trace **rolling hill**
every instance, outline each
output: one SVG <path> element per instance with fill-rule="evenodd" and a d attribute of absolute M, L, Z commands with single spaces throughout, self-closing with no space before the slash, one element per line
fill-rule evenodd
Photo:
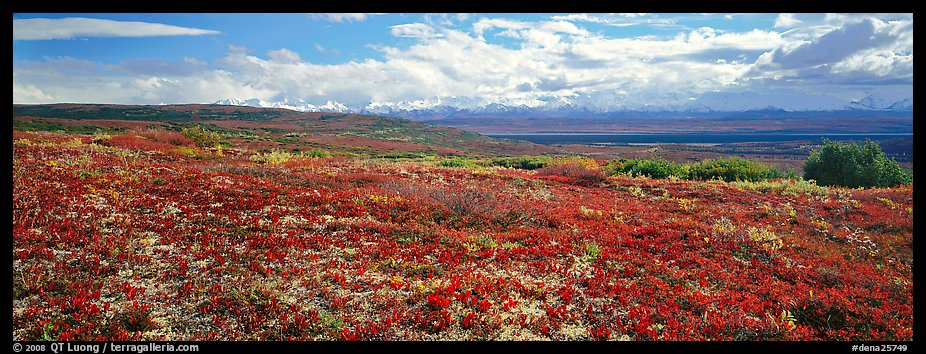
<path fill-rule="evenodd" d="M 546 146 L 517 140 L 497 139 L 454 128 L 442 127 L 403 119 L 369 115 L 337 113 L 300 112 L 279 108 L 265 108 L 196 104 L 147 106 L 134 105 L 84 104 L 54 104 L 50 105 L 13 105 L 14 129 L 27 131 L 42 130 L 81 133 L 161 128 L 176 130 L 194 124 L 201 124 L 220 133 L 237 146 L 248 146 L 258 149 L 274 148 L 303 150 L 316 148 L 365 154 L 428 154 L 438 153 L 444 155 L 466 154 L 517 155 L 552 153 L 552 149 Z"/>

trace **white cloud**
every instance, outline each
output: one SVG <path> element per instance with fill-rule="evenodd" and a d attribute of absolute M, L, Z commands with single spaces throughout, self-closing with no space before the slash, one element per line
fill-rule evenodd
<path fill-rule="evenodd" d="M 229 44 L 228 47 L 229 52 L 236 53 L 240 53 L 244 54 L 253 52 L 253 49 L 247 47 L 242 45 L 237 45 Z"/>
<path fill-rule="evenodd" d="M 912 83 L 912 19 L 882 20 L 870 17 L 840 20 L 843 24 L 825 23 L 823 14 L 801 18 L 797 28 L 781 32 L 773 30 L 729 31 L 708 27 L 680 32 L 674 37 L 619 38 L 589 32 L 572 21 L 594 22 L 597 16 L 580 14 L 555 17 L 545 21 L 521 21 L 499 18 L 481 18 L 465 30 L 443 27 L 437 21 L 389 26 L 391 35 L 415 39 L 409 47 L 370 46 L 381 53 L 381 59 L 363 59 L 328 65 L 316 64 L 283 47 L 260 55 L 245 47 L 230 45 L 226 55 L 209 66 L 193 57 L 174 62 L 129 61 L 118 66 L 107 66 L 71 58 L 47 58 L 39 62 L 14 64 L 14 103 L 51 101 L 133 103 L 188 102 L 208 102 L 235 97 L 277 101 L 287 97 L 317 104 L 332 100 L 360 106 L 373 102 L 421 101 L 434 97 L 474 97 L 478 102 L 535 105 L 546 99 L 588 95 L 607 102 L 644 101 L 670 93 L 685 98 L 712 92 L 749 89 L 769 92 L 818 89 L 833 93 L 853 82 Z M 315 43 L 319 52 L 334 51 Z M 500 43 L 497 36 L 508 37 Z"/>
<path fill-rule="evenodd" d="M 29 84 L 23 85 L 13 83 L 13 102 L 23 104 L 53 103 L 56 102 L 53 97 L 43 91 L 34 85 Z"/>
<path fill-rule="evenodd" d="M 795 14 L 791 13 L 780 13 L 776 19 L 774 25 L 775 28 L 788 28 L 796 26 L 802 22 L 796 18 Z"/>
<path fill-rule="evenodd" d="M 704 50 L 755 46 L 756 42 L 774 45 L 766 33 L 726 34 L 705 29 L 675 40 L 612 39 L 590 34 L 573 24 L 563 21 L 532 23 L 513 21 L 496 21 L 490 25 L 510 31 L 526 45 L 518 49 L 510 49 L 462 31 L 444 30 L 443 37 L 414 37 L 422 40 L 406 49 L 380 47 L 384 60 L 353 61 L 334 65 L 321 65 L 307 62 L 286 48 L 270 51 L 265 59 L 248 53 L 246 48 L 229 46 L 229 54 L 217 62 L 220 68 L 196 73 L 186 77 L 158 75 L 131 76 L 101 79 L 107 75 L 76 77 L 52 92 L 53 96 L 81 102 L 83 97 L 72 89 L 81 81 L 86 91 L 93 91 L 110 101 L 145 103 L 171 102 L 172 97 L 188 97 L 178 101 L 210 102 L 231 97 L 258 98 L 269 101 L 284 98 L 300 98 L 310 102 L 324 102 L 331 99 L 354 104 L 390 101 L 411 101 L 434 96 L 469 96 L 487 100 L 536 104 L 537 97 L 566 96 L 620 88 L 629 91 L 707 90 L 730 84 L 747 69 L 746 65 L 727 62 L 696 63 L 689 59 L 679 58 L 659 63 L 659 56 L 692 55 Z M 102 83 L 114 81 L 122 82 L 112 89 Z M 45 88 L 34 77 L 26 83 Z M 401 26 L 407 35 L 414 31 Z M 51 72 L 42 76 L 51 81 Z M 216 85 L 200 84 L 216 80 Z M 428 34 L 421 26 L 416 31 Z"/>
<path fill-rule="evenodd" d="M 586 22 L 606 25 L 616 27 L 626 27 L 638 25 L 645 25 L 657 28 L 676 28 L 684 30 L 689 30 L 689 28 L 677 24 L 678 20 L 671 18 L 658 18 L 653 15 L 644 13 L 638 14 L 598 14 L 592 15 L 584 13 L 579 14 L 559 15 L 550 17 L 552 20 L 565 21 Z"/>
<path fill-rule="evenodd" d="M 877 19 L 867 19 L 860 22 L 844 25 L 843 27 L 834 29 L 812 40 L 798 42 L 793 45 L 778 48 L 771 53 L 768 64 L 773 67 L 784 69 L 796 69 L 836 63 L 862 50 L 875 49 L 898 44 L 899 37 L 912 30 L 912 26 L 906 26 L 901 22 L 889 24 Z M 912 34 L 909 34 L 910 44 L 912 50 Z"/>
<path fill-rule="evenodd" d="M 453 14 L 449 13 L 428 13 L 421 17 L 423 22 L 433 27 L 454 27 L 459 23 L 465 21 L 470 18 L 471 14 L 465 13 L 457 13 Z"/>
<path fill-rule="evenodd" d="M 302 59 L 298 53 L 292 51 L 285 48 L 282 48 L 278 50 L 269 51 L 268 56 L 272 61 L 280 63 L 296 63 L 301 61 Z"/>
<path fill-rule="evenodd" d="M 564 20 L 537 22 L 526 22 L 500 18 L 483 18 L 473 24 L 473 30 L 478 36 L 482 36 L 485 31 L 495 28 L 514 30 L 508 34 L 521 30 L 534 29 L 550 33 L 560 33 L 574 35 L 590 35 L 588 31 L 581 28 L 570 22 Z"/>
<path fill-rule="evenodd" d="M 175 26 L 157 23 L 121 21 L 85 18 L 70 18 L 56 19 L 37 18 L 33 19 L 13 19 L 13 40 L 37 40 L 70 39 L 77 37 L 140 37 L 163 36 L 205 35 L 221 34 L 219 31 Z"/>
<path fill-rule="evenodd" d="M 760 56 L 751 70 L 744 78 L 749 81 L 755 81 L 769 87 L 786 83 L 808 87 L 819 85 L 842 86 L 846 89 L 868 85 L 900 87 L 912 87 L 913 61 L 913 42 L 912 19 L 903 14 L 893 14 L 880 18 L 874 15 L 860 14 L 845 15 L 837 14 L 826 14 L 811 27 L 785 32 L 790 42 Z"/>
<path fill-rule="evenodd" d="M 325 20 L 331 22 L 363 22 L 371 16 L 379 15 L 383 15 L 385 13 L 315 13 L 310 15 L 311 18 Z"/>
<path fill-rule="evenodd" d="M 421 39 L 442 37 L 443 35 L 436 32 L 434 28 L 426 24 L 420 23 L 413 23 L 409 24 L 405 24 L 390 26 L 390 31 L 393 36 L 399 37 L 416 38 Z"/>
<path fill-rule="evenodd" d="M 576 21 L 596 23 L 612 23 L 612 20 L 597 16 L 592 16 L 586 13 L 578 13 L 580 14 L 558 15 L 550 18 L 554 20 L 565 21 Z"/>

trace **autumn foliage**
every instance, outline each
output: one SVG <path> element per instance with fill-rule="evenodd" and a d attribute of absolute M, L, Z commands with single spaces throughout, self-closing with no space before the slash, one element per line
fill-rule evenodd
<path fill-rule="evenodd" d="M 495 167 L 443 167 L 427 163 L 305 156 L 274 165 L 250 160 L 259 152 L 230 148 L 222 154 L 203 149 L 201 159 L 169 152 L 174 148 L 196 146 L 178 136 L 128 133 L 107 138 L 63 134 L 14 132 L 13 158 L 12 247 L 13 340 L 542 340 L 913 340 L 913 209 L 912 185 L 862 190 L 798 185 L 661 180 L 605 175 L 592 163 L 549 164 L 535 171 Z"/>

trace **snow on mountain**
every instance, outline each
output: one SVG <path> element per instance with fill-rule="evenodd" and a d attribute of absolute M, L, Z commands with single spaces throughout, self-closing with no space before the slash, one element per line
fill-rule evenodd
<path fill-rule="evenodd" d="M 328 100 L 325 104 L 317 107 L 318 111 L 329 112 L 346 113 L 352 110 L 340 102 Z"/>
<path fill-rule="evenodd" d="M 864 97 L 852 101 L 847 107 L 851 109 L 864 110 L 913 110 L 913 105 L 912 98 L 898 95 L 876 95 L 868 92 Z"/>
<path fill-rule="evenodd" d="M 219 105 L 242 106 L 254 106 L 253 101 L 257 99 L 247 100 L 243 100 L 236 98 L 232 98 L 230 99 L 220 100 L 212 103 Z"/>
<path fill-rule="evenodd" d="M 386 115 L 412 119 L 429 120 L 454 117 L 481 116 L 494 117 L 599 117 L 634 115 L 683 113 L 687 115 L 710 114 L 725 112 L 811 112 L 849 110 L 880 110 L 913 111 L 912 97 L 897 94 L 880 96 L 868 93 L 862 98 L 853 100 L 842 99 L 823 93 L 790 93 L 758 94 L 750 91 L 736 92 L 710 92 L 698 95 L 676 93 L 628 92 L 620 90 L 596 92 L 592 94 L 576 94 L 568 96 L 534 96 L 494 99 L 451 96 L 438 96 L 416 100 L 388 102 L 374 101 L 364 105 L 348 105 L 331 99 L 320 105 L 308 103 L 300 99 L 269 102 L 255 98 L 247 99 L 234 98 L 217 101 L 213 104 L 241 106 L 283 108 L 298 111 L 311 111 Z"/>
<path fill-rule="evenodd" d="M 887 108 L 887 109 L 892 110 L 908 110 L 912 111 L 913 109 L 913 103 L 912 98 L 906 98 L 899 101 L 897 101 Z"/>

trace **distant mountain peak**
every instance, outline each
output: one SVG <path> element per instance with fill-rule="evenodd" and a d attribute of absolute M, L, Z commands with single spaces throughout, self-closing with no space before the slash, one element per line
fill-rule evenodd
<path fill-rule="evenodd" d="M 851 109 L 874 110 L 911 110 L 912 112 L 913 106 L 912 97 L 906 97 L 902 98 L 894 97 L 886 97 L 873 94 L 869 92 L 863 97 L 852 101 L 847 107 Z"/>
<path fill-rule="evenodd" d="M 616 117 L 632 115 L 670 115 L 674 113 L 690 116 L 701 114 L 762 112 L 778 114 L 788 112 L 824 112 L 846 110 L 876 110 L 913 111 L 912 97 L 900 97 L 880 96 L 868 93 L 860 99 L 846 100 L 823 94 L 801 94 L 791 93 L 759 94 L 750 91 L 736 92 L 710 92 L 698 95 L 671 93 L 656 95 L 649 93 L 633 93 L 618 90 L 590 94 L 563 96 L 488 99 L 484 98 L 453 96 L 438 96 L 408 101 L 372 101 L 364 105 L 350 105 L 330 99 L 321 104 L 311 104 L 301 99 L 285 98 L 276 102 L 269 102 L 256 98 L 247 99 L 233 98 L 217 101 L 213 104 L 240 106 L 279 108 L 302 111 L 372 114 L 398 117 L 416 120 L 434 120 L 457 117 L 530 117 L 534 118 L 555 117 Z"/>

